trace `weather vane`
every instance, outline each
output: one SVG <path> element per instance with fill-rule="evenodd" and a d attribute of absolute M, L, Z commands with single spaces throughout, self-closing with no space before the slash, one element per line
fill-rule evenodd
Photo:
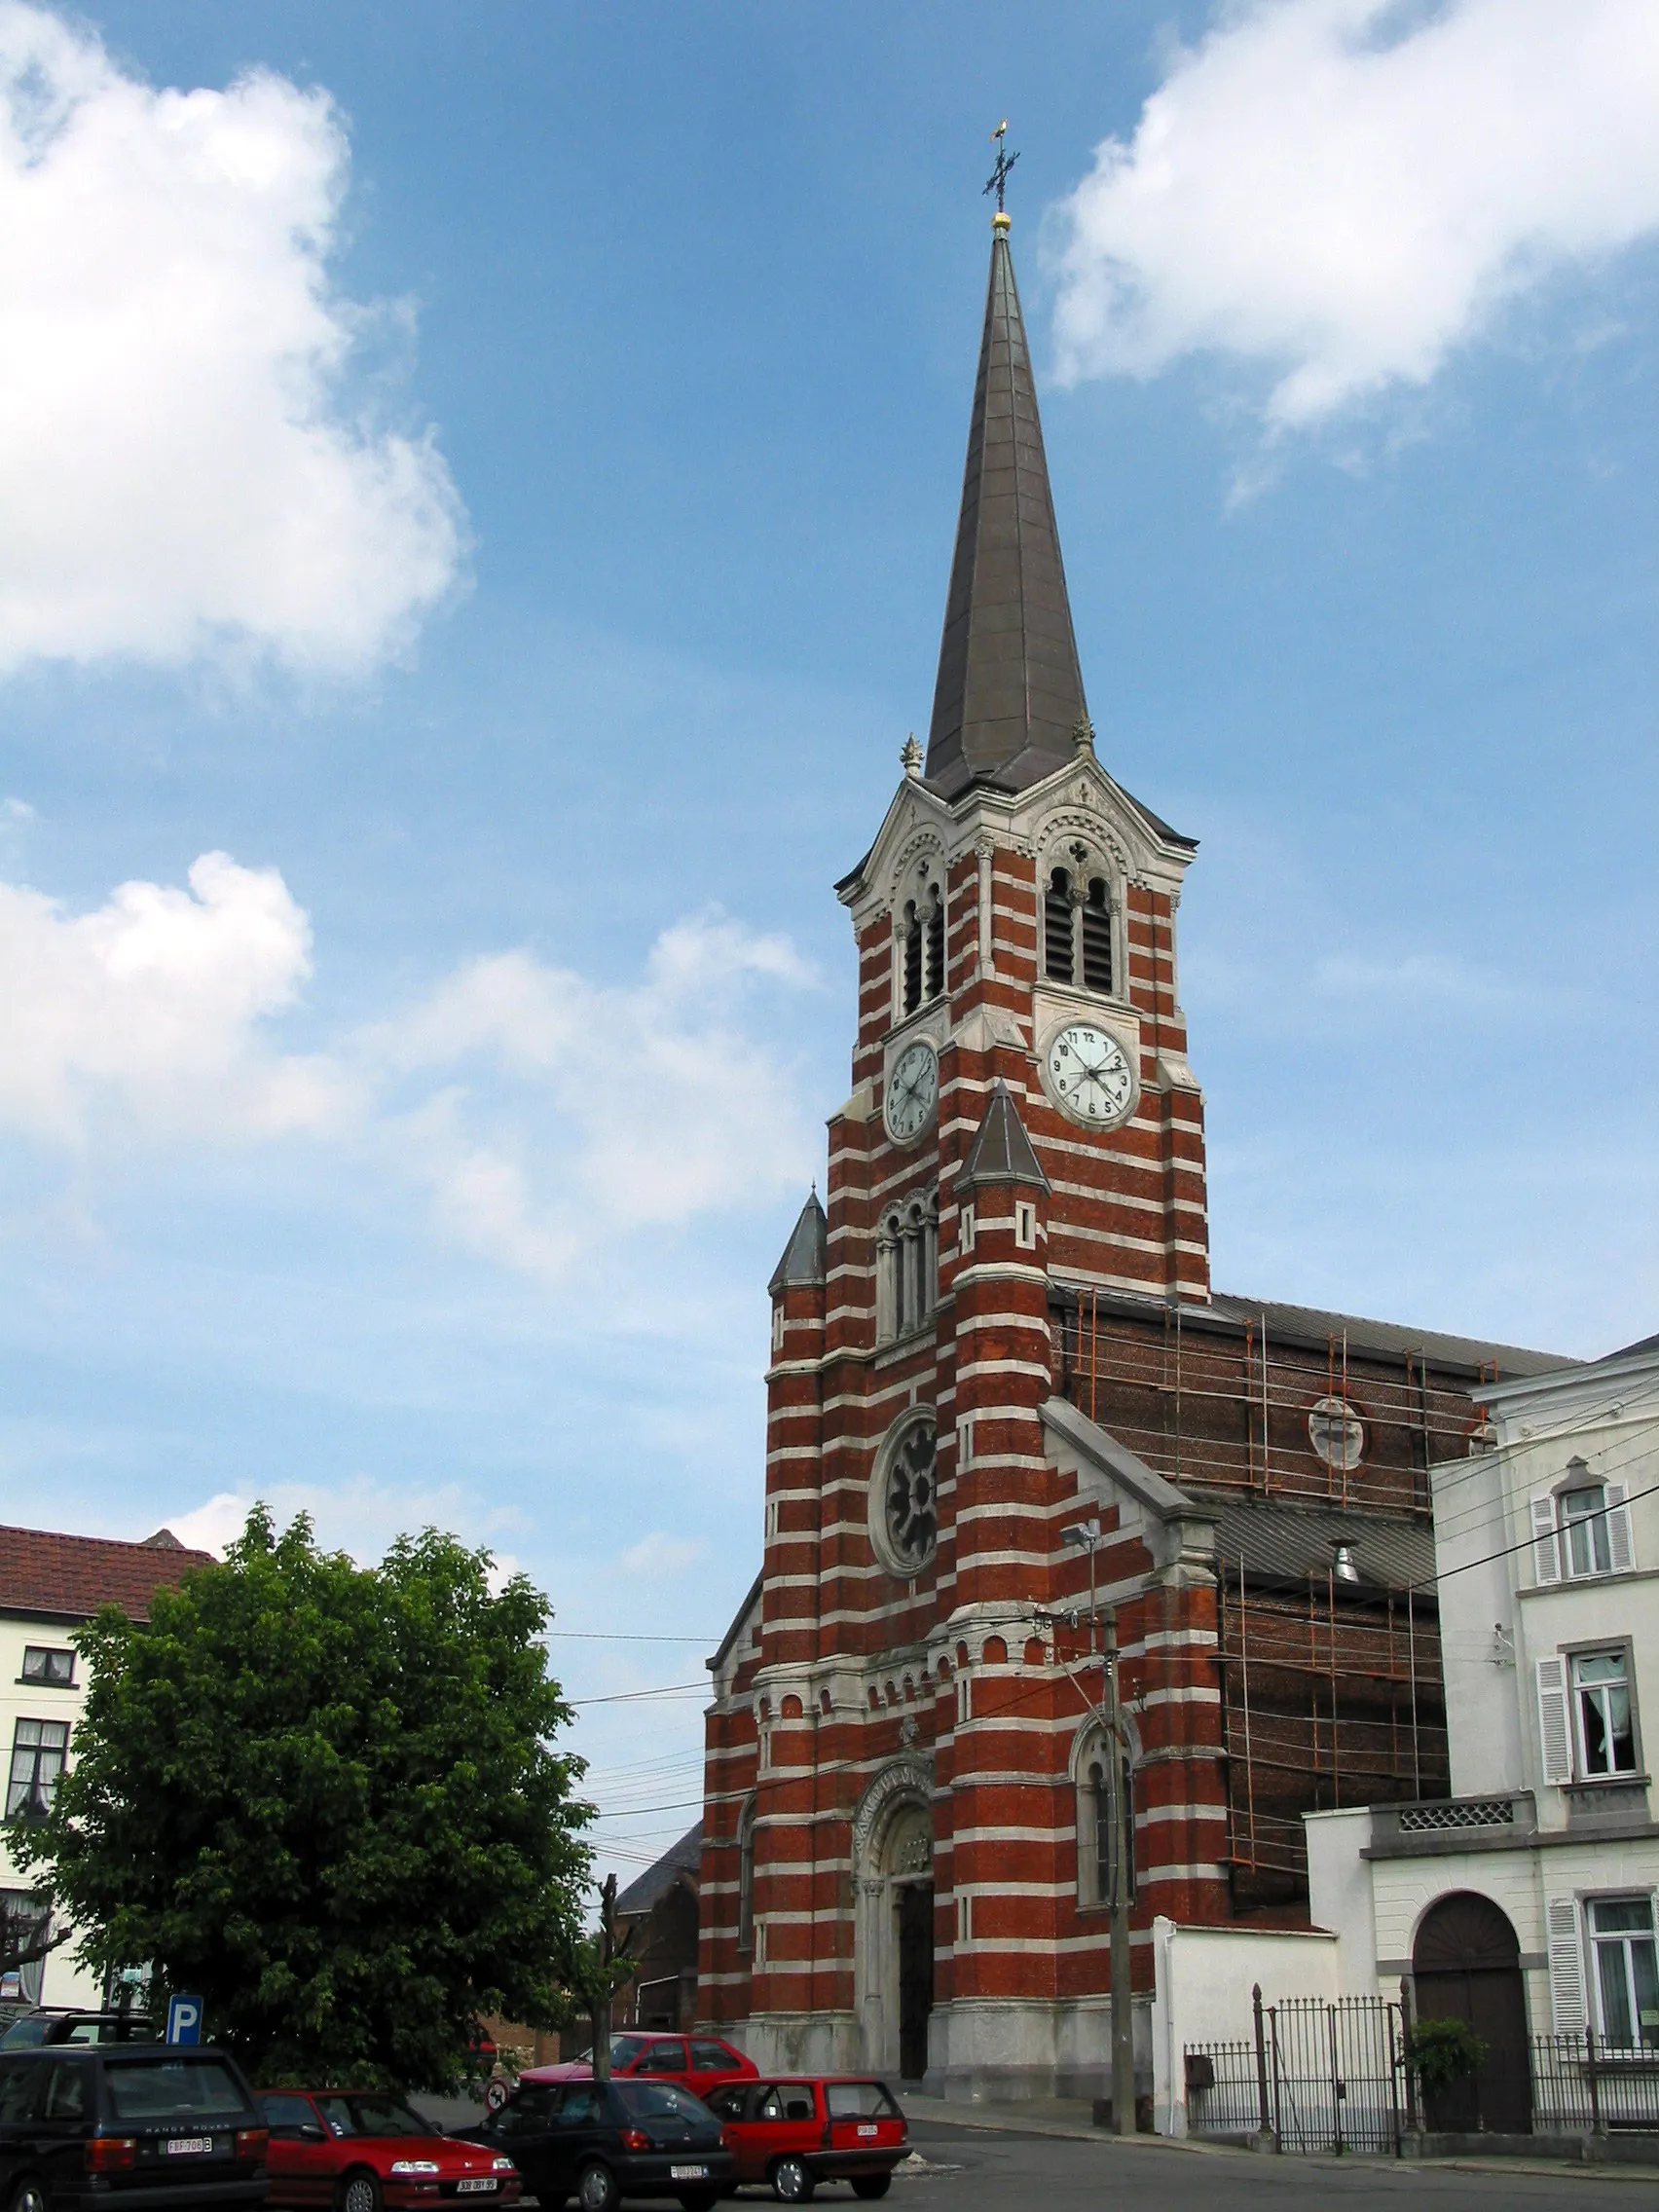
<path fill-rule="evenodd" d="M 985 194 L 996 191 L 998 213 L 1004 212 L 1007 178 L 1020 156 L 1017 151 L 1011 155 L 1006 151 L 1006 137 L 1008 123 L 1006 117 L 992 134 L 992 143 L 997 146 L 997 158 L 993 172 L 983 188 Z"/>

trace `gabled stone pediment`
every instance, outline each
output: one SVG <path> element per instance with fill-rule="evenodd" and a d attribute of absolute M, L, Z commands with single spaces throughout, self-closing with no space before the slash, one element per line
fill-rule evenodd
<path fill-rule="evenodd" d="M 1212 1572 L 1215 1549 L 1215 1512 L 1146 1464 L 1139 1456 L 1063 1398 L 1051 1397 L 1040 1411 L 1049 1464 L 1077 1479 L 1080 1501 L 1117 1508 L 1121 1530 L 1140 1534 L 1159 1568 Z"/>

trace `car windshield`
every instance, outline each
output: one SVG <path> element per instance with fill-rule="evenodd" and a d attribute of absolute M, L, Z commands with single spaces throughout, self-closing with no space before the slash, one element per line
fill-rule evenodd
<path fill-rule="evenodd" d="M 105 2072 L 116 2116 L 127 2120 L 242 2114 L 249 2105 L 233 2072 L 220 2060 L 158 2057 L 105 2060 Z"/>
<path fill-rule="evenodd" d="M 435 2129 L 401 2099 L 385 2094 L 317 2096 L 315 2102 L 327 2126 L 336 2137 L 355 2136 L 369 2138 L 430 2136 Z"/>
<path fill-rule="evenodd" d="M 626 2110 L 636 2118 L 679 2118 L 693 2121 L 713 2120 L 707 2108 L 695 2095 L 671 2083 L 631 2079 L 615 2082 L 613 2085 Z"/>
<path fill-rule="evenodd" d="M 845 2082 L 827 2084 L 828 2109 L 832 2118 L 902 2118 L 899 2108 L 883 2085 L 876 2082 Z"/>

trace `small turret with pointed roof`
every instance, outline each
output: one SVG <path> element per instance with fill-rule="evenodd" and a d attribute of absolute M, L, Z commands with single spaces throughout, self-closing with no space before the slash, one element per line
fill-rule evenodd
<path fill-rule="evenodd" d="M 1036 1156 L 1007 1083 L 999 1078 L 992 1088 L 984 1117 L 959 1172 L 958 1182 L 964 1187 L 980 1188 L 998 1184 L 1025 1186 L 1050 1195 L 1051 1186 Z"/>
<path fill-rule="evenodd" d="M 1010 218 L 1000 210 L 994 218 L 990 274 L 963 491 L 927 755 L 927 779 L 950 797 L 977 781 L 1020 791 L 1072 760 L 1078 729 L 1088 721 L 1035 390 L 1009 240 Z"/>
<path fill-rule="evenodd" d="M 827 1216 L 814 1188 L 795 1224 L 767 1288 L 774 1299 L 787 1287 L 821 1286 L 827 1282 L 828 1235 Z"/>

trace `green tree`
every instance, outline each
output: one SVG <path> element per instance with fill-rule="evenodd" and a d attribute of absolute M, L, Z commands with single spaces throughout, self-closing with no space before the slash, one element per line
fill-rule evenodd
<path fill-rule="evenodd" d="M 157 1593 L 146 1624 L 107 1607 L 76 1638 L 92 1673 L 73 1760 L 48 1818 L 9 1823 L 11 1840 L 46 1897 L 83 1932 L 79 1952 L 94 1968 L 152 1965 L 163 1988 L 203 1994 L 208 2033 L 229 2042 L 265 2080 L 383 2081 L 437 2088 L 459 2078 L 480 2014 L 498 2010 L 533 2026 L 553 2026 L 568 2004 L 561 1977 L 580 1936 L 590 1854 L 580 1835 L 593 1811 L 573 1794 L 585 1764 L 551 1748 L 571 1714 L 545 1660 L 546 1600 L 520 1574 L 493 1594 L 490 1558 L 431 1530 L 398 1541 L 376 1569 L 319 1550 L 304 1517 L 279 1535 L 261 1505 L 225 1560 Z"/>

